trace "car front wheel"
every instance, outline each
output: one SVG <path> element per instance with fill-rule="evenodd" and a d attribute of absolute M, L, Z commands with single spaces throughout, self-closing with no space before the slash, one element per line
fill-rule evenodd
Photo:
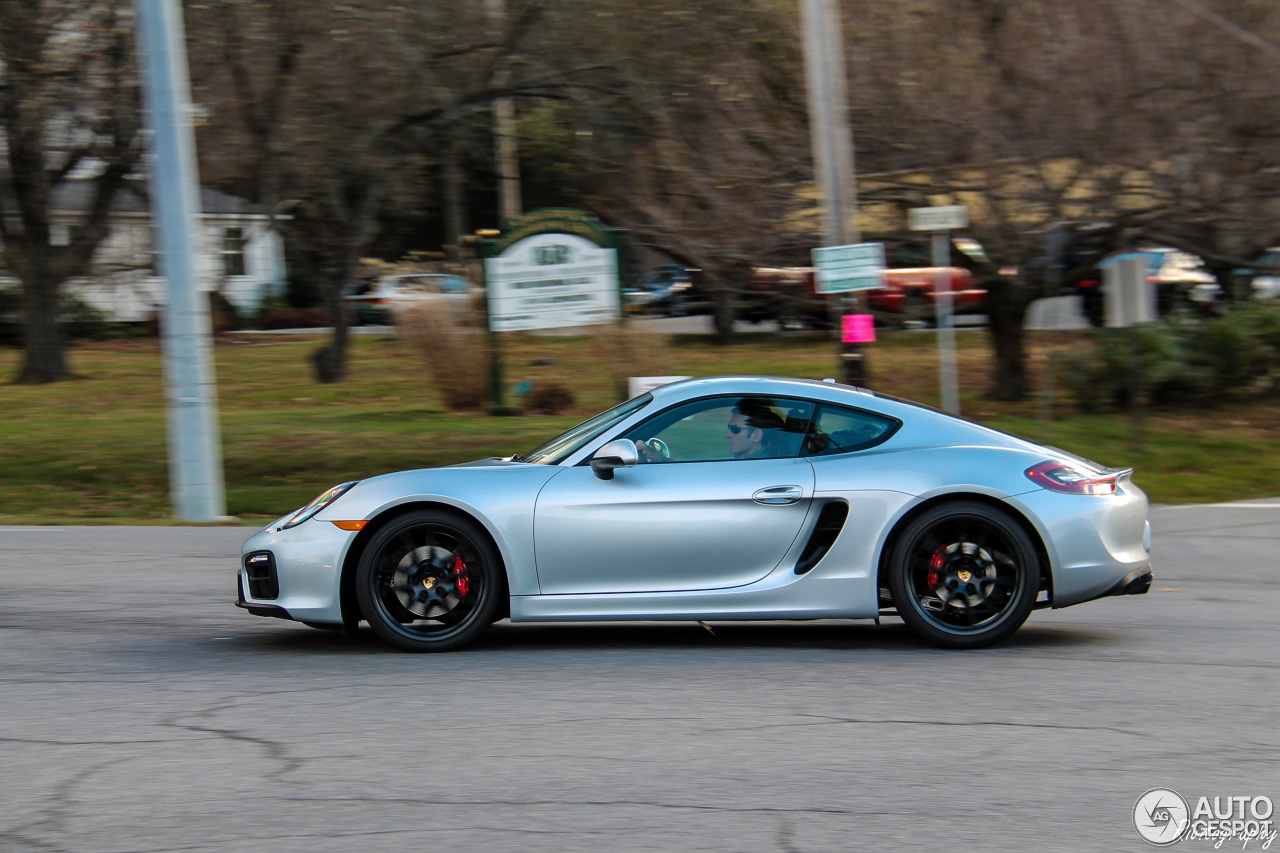
<path fill-rule="evenodd" d="M 1013 633 L 1029 616 L 1039 591 L 1039 564 L 1034 545 L 1019 523 L 1007 512 L 980 502 L 958 501 L 937 506 L 914 519 L 899 538 L 892 553 L 888 581 L 896 610 L 912 630 L 937 644 L 954 648 L 975 648 L 995 643 Z"/>
<path fill-rule="evenodd" d="M 357 567 L 356 590 L 361 610 L 373 630 L 384 640 L 402 649 L 418 652 L 451 650 L 471 641 L 493 621 L 503 587 L 500 581 L 501 564 L 493 546 L 475 522 L 448 513 L 423 509 L 394 519 L 377 532 L 365 547 Z"/>

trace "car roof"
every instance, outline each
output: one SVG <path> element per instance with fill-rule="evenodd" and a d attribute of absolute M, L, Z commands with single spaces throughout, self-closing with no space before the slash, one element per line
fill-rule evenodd
<path fill-rule="evenodd" d="M 839 383 L 790 377 L 747 375 L 692 378 L 657 387 L 650 392 L 657 406 L 662 407 L 706 396 L 763 396 L 798 397 L 818 402 L 864 409 L 912 423 L 923 430 L 937 429 L 939 438 L 952 441 L 975 442 L 982 445 L 1027 448 L 1044 447 L 1036 442 L 922 404 L 877 393 L 873 390 Z"/>
<path fill-rule="evenodd" d="M 768 394 L 819 398 L 834 402 L 842 401 L 854 405 L 858 399 L 874 398 L 874 393 L 866 389 L 830 382 L 790 377 L 751 375 L 725 375 L 685 379 L 661 386 L 651 391 L 656 400 L 683 399 L 704 395 L 725 394 Z"/>

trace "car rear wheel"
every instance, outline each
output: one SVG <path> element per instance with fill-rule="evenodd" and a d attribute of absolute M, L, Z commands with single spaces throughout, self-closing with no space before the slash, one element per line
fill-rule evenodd
<path fill-rule="evenodd" d="M 450 650 L 471 641 L 493 621 L 503 586 L 500 581 L 500 561 L 491 543 L 475 523 L 445 512 L 426 510 L 409 513 L 394 520 L 377 532 L 364 549 L 357 568 L 356 589 L 361 611 L 373 630 L 384 640 L 402 649 L 418 652 Z"/>
<path fill-rule="evenodd" d="M 1012 634 L 1028 618 L 1038 594 L 1040 573 L 1036 551 L 1028 535 L 1009 513 L 980 502 L 959 501 L 936 506 L 913 521 L 898 539 L 891 557 L 888 581 L 897 612 L 914 632 L 938 644 L 954 648 L 974 648 L 992 644 Z"/>

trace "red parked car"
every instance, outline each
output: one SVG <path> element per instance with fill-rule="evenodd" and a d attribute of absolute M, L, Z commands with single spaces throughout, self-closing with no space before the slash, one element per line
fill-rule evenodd
<path fill-rule="evenodd" d="M 925 244 L 905 243 L 887 245 L 883 288 L 858 292 L 880 323 L 895 325 L 910 320 L 929 322 L 935 317 L 937 268 L 930 265 L 930 248 Z M 751 323 L 774 319 L 784 328 L 825 327 L 830 323 L 828 295 L 817 293 L 813 267 L 754 268 L 747 291 L 742 297 L 740 315 Z M 985 310 L 986 290 L 976 284 L 972 264 L 981 258 L 981 248 L 971 241 L 957 240 L 950 268 L 950 289 L 953 294 L 953 310 L 957 313 L 981 312 Z"/>

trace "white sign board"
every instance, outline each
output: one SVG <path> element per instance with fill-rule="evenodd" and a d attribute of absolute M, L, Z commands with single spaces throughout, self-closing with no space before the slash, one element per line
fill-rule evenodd
<path fill-rule="evenodd" d="M 909 229 L 915 231 L 944 231 L 962 229 L 968 227 L 967 207 L 963 205 L 953 205 L 921 208 L 913 208 L 908 211 L 909 217 Z"/>
<path fill-rule="evenodd" d="M 629 377 L 629 396 L 633 398 L 667 384 L 691 378 L 690 376 L 675 375 L 671 376 Z"/>
<path fill-rule="evenodd" d="M 491 330 L 497 332 L 557 328 L 609 323 L 619 320 L 620 305 L 616 250 L 600 247 L 585 238 L 563 233 L 540 233 L 516 242 L 499 256 L 486 260 L 486 280 Z"/>
<path fill-rule="evenodd" d="M 884 254 L 883 243 L 862 243 L 843 246 L 815 248 L 812 253 L 815 268 L 816 290 L 820 293 L 830 293 L 883 288 Z"/>

